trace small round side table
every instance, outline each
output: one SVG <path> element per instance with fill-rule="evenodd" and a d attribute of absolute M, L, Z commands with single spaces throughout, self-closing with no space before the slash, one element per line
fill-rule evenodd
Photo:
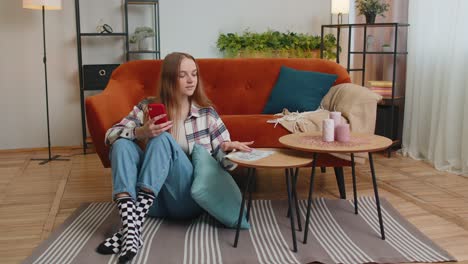
<path fill-rule="evenodd" d="M 373 160 L 371 153 L 387 149 L 392 144 L 391 140 L 385 137 L 374 135 L 355 133 L 351 133 L 351 140 L 348 142 L 322 142 L 322 132 L 312 132 L 310 133 L 298 133 L 286 135 L 279 139 L 280 143 L 281 143 L 289 148 L 313 153 L 313 158 L 311 175 L 308 198 L 308 203 L 305 228 L 303 244 L 307 243 L 308 229 L 312 199 L 312 194 L 316 163 L 317 157 L 319 153 L 350 153 L 351 157 L 355 214 L 358 214 L 358 208 L 355 170 L 354 153 L 364 152 L 368 152 L 370 166 L 373 186 L 382 240 L 385 240 L 385 235 L 377 184 Z"/>
<path fill-rule="evenodd" d="M 301 229 L 300 217 L 299 216 L 297 196 L 295 187 L 298 173 L 298 168 L 303 167 L 311 167 L 312 159 L 302 152 L 290 149 L 268 148 L 259 148 L 256 150 L 269 150 L 275 152 L 270 156 L 253 161 L 240 160 L 233 157 L 227 157 L 233 162 L 248 169 L 248 176 L 246 185 L 242 195 L 242 201 L 239 213 L 238 223 L 234 243 L 234 247 L 237 247 L 238 239 L 239 239 L 240 225 L 245 205 L 245 198 L 247 190 L 249 190 L 249 198 L 247 206 L 247 220 L 249 220 L 249 216 L 252 199 L 252 194 L 250 186 L 252 178 L 255 178 L 256 169 L 263 168 L 271 168 L 284 169 L 285 173 L 286 183 L 288 198 L 289 213 L 293 244 L 293 251 L 297 253 L 297 246 L 295 228 L 294 210 L 296 212 L 299 229 Z M 293 200 L 295 200 L 295 209 L 292 205 Z M 295 172 L 292 171 L 296 168 Z"/>

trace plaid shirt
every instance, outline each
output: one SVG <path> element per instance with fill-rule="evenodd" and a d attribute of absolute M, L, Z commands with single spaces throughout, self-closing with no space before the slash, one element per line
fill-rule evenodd
<path fill-rule="evenodd" d="M 189 146 L 189 153 L 191 153 L 195 143 L 201 145 L 211 153 L 221 164 L 226 169 L 232 170 L 237 166 L 225 158 L 225 154 L 221 148 L 221 144 L 226 141 L 230 141 L 230 135 L 226 127 L 214 108 L 210 107 L 205 107 L 201 108 L 192 103 L 189 115 L 184 122 L 187 141 Z M 132 140 L 136 140 L 135 132 L 135 128 L 143 126 L 146 119 L 148 104 L 153 101 L 148 98 L 138 103 L 128 115 L 112 127 L 106 131 L 105 144 L 110 145 L 120 138 L 124 138 Z"/>

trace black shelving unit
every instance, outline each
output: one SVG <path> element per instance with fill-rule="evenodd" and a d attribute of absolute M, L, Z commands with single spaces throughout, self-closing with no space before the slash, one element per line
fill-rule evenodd
<path fill-rule="evenodd" d="M 336 58 L 336 62 L 340 64 L 340 35 L 342 29 L 347 30 L 348 32 L 347 66 L 346 68 L 348 72 L 362 72 L 362 86 L 365 86 L 366 62 L 367 55 L 381 55 L 393 57 L 392 90 L 392 96 L 384 99 L 378 104 L 376 128 L 376 134 L 382 135 L 392 139 L 394 143 L 391 147 L 401 146 L 401 139 L 403 122 L 404 100 L 405 99 L 404 92 L 404 82 L 400 83 L 400 88 L 398 95 L 396 90 L 397 70 L 397 56 L 407 56 L 408 51 L 398 51 L 398 40 L 399 30 L 403 28 L 407 29 L 410 24 L 402 23 L 377 23 L 373 24 L 338 24 L 322 25 L 321 30 L 321 46 L 320 55 L 323 59 L 324 49 L 324 32 L 326 28 L 337 30 Z M 367 51 L 367 36 L 368 28 L 374 28 L 393 29 L 393 51 Z M 362 51 L 351 50 L 352 32 L 357 29 L 363 29 L 363 46 Z M 351 68 L 351 55 L 362 55 L 362 67 L 355 68 Z M 390 155 L 390 151 L 387 153 Z"/>
<path fill-rule="evenodd" d="M 90 36 L 97 36 L 101 37 L 114 36 L 127 36 L 127 34 L 125 33 L 81 33 L 80 35 L 81 37 Z"/>
<path fill-rule="evenodd" d="M 155 46 L 155 50 L 151 50 L 129 51 L 129 41 L 126 42 L 126 57 L 127 61 L 130 60 L 130 54 L 153 54 L 154 59 L 160 59 L 160 40 L 159 35 L 160 37 L 159 14 L 159 0 L 125 0 L 125 14 L 128 14 L 128 10 L 129 5 L 145 5 L 152 6 L 154 14 L 155 19 L 154 23 L 153 28 L 155 32 L 154 40 Z M 125 31 L 129 33 L 128 26 L 128 15 L 125 15 Z"/>
<path fill-rule="evenodd" d="M 119 65 L 117 64 L 101 64 L 91 65 L 89 64 L 83 65 L 82 48 L 83 50 L 82 41 L 83 38 L 124 38 L 125 44 L 121 51 L 125 54 L 125 60 L 127 61 L 131 60 L 131 54 L 152 54 L 154 59 L 160 59 L 160 37 L 159 14 L 159 0 L 122 0 L 124 24 L 124 32 L 102 33 L 81 32 L 80 11 L 80 0 L 75 0 L 75 14 L 76 20 L 77 42 L 78 68 L 80 91 L 81 119 L 82 127 L 82 141 L 84 155 L 88 148 L 88 145 L 86 127 L 85 104 L 84 105 L 86 91 L 90 91 L 103 90 L 107 84 L 107 81 L 111 74 L 113 69 Z M 128 13 L 130 5 L 145 5 L 153 7 L 154 19 L 152 27 L 155 33 L 154 40 L 155 46 L 155 50 L 147 50 L 129 51 L 129 18 Z M 106 82 L 95 82 L 91 84 L 84 81 L 87 79 L 93 78 L 93 76 L 86 78 L 84 68 L 87 67 L 89 68 L 102 66 L 102 69 L 95 73 L 103 78 L 107 78 Z"/>

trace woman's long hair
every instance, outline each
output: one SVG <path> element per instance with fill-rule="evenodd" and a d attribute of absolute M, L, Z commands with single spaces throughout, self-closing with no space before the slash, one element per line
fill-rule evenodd
<path fill-rule="evenodd" d="M 194 57 L 186 53 L 176 52 L 167 55 L 164 59 L 162 65 L 160 79 L 158 89 L 159 101 L 165 105 L 169 120 L 173 120 L 174 122 L 171 132 L 178 131 L 178 119 L 180 116 L 180 111 L 181 103 L 177 94 L 179 91 L 178 83 L 180 67 L 181 63 L 184 58 L 190 59 L 194 61 L 197 69 L 197 84 L 193 95 L 189 99 L 192 104 L 196 104 L 200 107 L 208 107 L 212 106 L 212 102 L 208 98 L 205 93 L 203 87 L 200 77 L 200 73 L 198 65 Z"/>

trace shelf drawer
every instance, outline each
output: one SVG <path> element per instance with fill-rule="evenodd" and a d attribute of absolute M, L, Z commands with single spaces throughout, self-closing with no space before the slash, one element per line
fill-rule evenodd
<path fill-rule="evenodd" d="M 387 137 L 393 140 L 398 139 L 398 127 L 399 111 L 399 107 L 397 106 L 394 107 L 393 126 L 391 121 L 392 119 L 392 106 L 385 106 L 379 105 L 377 109 L 377 114 L 376 127 L 375 134 Z"/>
<path fill-rule="evenodd" d="M 83 65 L 83 90 L 103 90 L 106 86 L 114 69 L 115 69 L 121 64 L 101 64 L 97 65 Z"/>

